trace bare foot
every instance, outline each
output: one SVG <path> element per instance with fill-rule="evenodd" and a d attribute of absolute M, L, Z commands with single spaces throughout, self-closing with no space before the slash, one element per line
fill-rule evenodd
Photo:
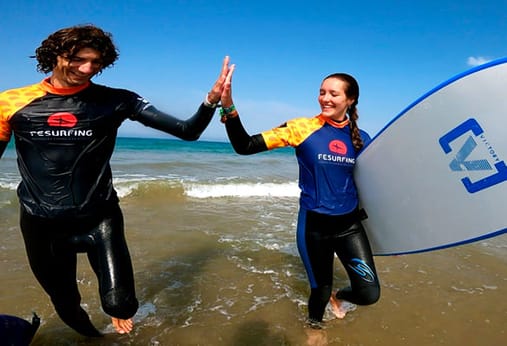
<path fill-rule="evenodd" d="M 130 319 L 121 319 L 113 317 L 112 318 L 112 322 L 113 326 L 117 332 L 117 333 L 122 334 L 129 333 L 132 331 L 133 327 L 133 321 L 130 317 Z"/>
<path fill-rule="evenodd" d="M 354 311 L 357 307 L 356 305 L 347 301 L 340 300 L 336 298 L 336 292 L 333 292 L 330 299 L 330 302 L 332 309 L 333 314 L 339 319 L 343 319 L 345 316 L 347 312 Z"/>

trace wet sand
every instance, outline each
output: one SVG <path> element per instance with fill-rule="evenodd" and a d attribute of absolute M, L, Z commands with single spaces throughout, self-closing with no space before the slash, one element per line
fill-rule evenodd
<path fill-rule="evenodd" d="M 28 318 L 35 310 L 43 321 L 32 345 L 304 345 L 311 341 L 316 345 L 501 345 L 507 340 L 507 256 L 507 235 L 502 236 L 479 243 L 427 253 L 393 257 L 375 257 L 382 286 L 381 300 L 373 306 L 360 307 L 342 320 L 329 320 L 324 330 L 308 335 L 305 323 L 308 288 L 304 270 L 295 250 L 292 227 L 295 219 L 285 220 L 286 229 L 276 230 L 282 222 L 274 216 L 284 214 L 269 204 L 255 208 L 224 201 L 178 200 L 160 206 L 153 194 L 148 201 L 134 197 L 122 202 L 127 223 L 127 236 L 136 273 L 136 285 L 141 307 L 134 319 L 136 323 L 134 332 L 123 336 L 112 333 L 109 319 L 100 309 L 95 278 L 84 256 L 80 256 L 78 278 L 84 305 L 98 328 L 109 334 L 100 339 L 89 339 L 81 336 L 63 324 L 56 315 L 48 299 L 30 272 L 18 228 L 16 212 L 4 214 L 0 260 L 2 283 L 0 287 L 0 312 Z M 348 284 L 345 274 L 337 261 L 335 281 L 337 287 Z M 255 239 L 251 236 L 266 230 L 272 231 L 272 238 Z M 273 212 L 273 218 L 260 219 L 256 213 L 267 213 Z M 293 210 L 286 218 L 295 217 Z"/>

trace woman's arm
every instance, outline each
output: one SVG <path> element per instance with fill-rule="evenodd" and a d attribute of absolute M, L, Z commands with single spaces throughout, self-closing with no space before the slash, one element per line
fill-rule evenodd
<path fill-rule="evenodd" d="M 259 134 L 251 136 L 245 130 L 239 118 L 239 114 L 234 105 L 232 98 L 232 76 L 236 65 L 232 65 L 228 74 L 224 82 L 223 91 L 221 95 L 221 102 L 222 106 L 221 113 L 221 120 L 225 125 L 228 137 L 234 149 L 238 154 L 245 155 L 249 155 L 268 150 L 268 149 L 262 135 Z"/>
<path fill-rule="evenodd" d="M 242 124 L 238 116 L 234 116 L 236 117 L 228 118 L 225 122 L 226 130 L 230 141 L 235 151 L 239 154 L 244 155 L 248 155 L 257 153 L 268 150 L 265 142 L 261 134 L 258 134 L 251 136 L 247 133 Z"/>

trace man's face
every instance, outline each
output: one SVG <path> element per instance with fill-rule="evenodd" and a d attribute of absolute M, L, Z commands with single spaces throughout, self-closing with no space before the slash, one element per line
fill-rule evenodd
<path fill-rule="evenodd" d="M 90 81 L 92 77 L 102 70 L 102 64 L 101 55 L 97 50 L 90 48 L 83 48 L 77 52 L 74 56 L 57 56 L 57 64 L 52 72 L 51 83 L 54 87 L 67 88 L 80 86 Z"/>

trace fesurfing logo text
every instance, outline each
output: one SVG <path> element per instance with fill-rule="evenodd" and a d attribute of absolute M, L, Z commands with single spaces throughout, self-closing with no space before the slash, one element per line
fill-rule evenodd
<path fill-rule="evenodd" d="M 79 129 L 75 128 L 78 122 L 77 118 L 74 114 L 67 112 L 58 112 L 50 115 L 47 120 L 48 129 L 38 130 L 31 130 L 29 132 L 32 137 L 36 137 L 50 139 L 69 139 L 88 138 L 93 136 L 93 129 Z"/>
<path fill-rule="evenodd" d="M 450 131 L 438 140 L 444 152 L 448 154 L 454 151 L 455 155 L 449 165 L 451 170 L 457 172 L 464 172 L 469 175 L 461 179 L 462 182 L 468 192 L 473 193 L 486 189 L 507 180 L 507 167 L 504 161 L 500 159 L 493 146 L 487 138 L 482 128 L 479 124 L 476 119 L 470 118 Z M 457 148 L 453 150 L 451 146 L 452 142 L 458 143 Z"/>
<path fill-rule="evenodd" d="M 347 154 L 348 150 L 347 145 L 343 141 L 337 140 L 333 140 L 328 143 L 328 148 L 331 154 L 323 153 L 318 153 L 317 158 L 318 160 L 349 164 L 355 164 L 355 158 L 343 156 Z"/>

